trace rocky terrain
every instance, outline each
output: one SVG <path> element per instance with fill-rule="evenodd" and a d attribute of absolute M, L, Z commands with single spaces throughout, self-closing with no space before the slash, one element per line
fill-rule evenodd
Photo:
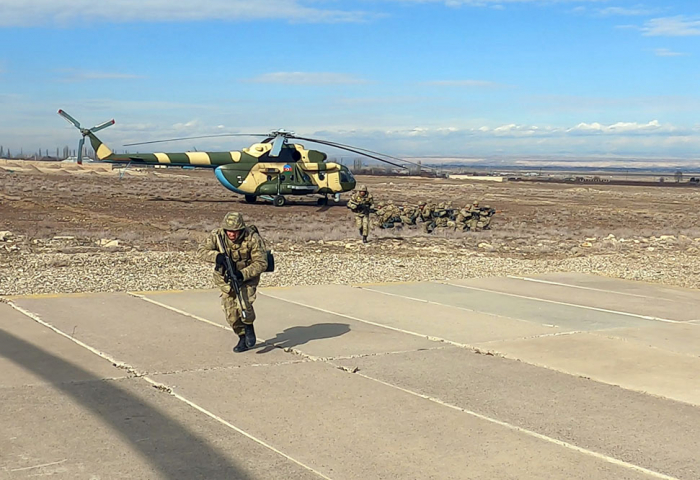
<path fill-rule="evenodd" d="M 113 172 L 105 166 L 91 167 L 0 165 L 0 295 L 39 293 L 209 288 L 211 266 L 195 260 L 196 246 L 208 230 L 215 227 L 227 211 L 242 211 L 249 221 L 256 224 L 277 257 L 277 272 L 262 276 L 264 286 L 430 280 L 575 271 L 700 289 L 700 222 L 693 206 L 700 205 L 700 189 L 597 185 L 588 187 L 529 183 L 484 184 L 435 179 L 368 177 L 363 179 L 377 200 L 391 200 L 398 204 L 416 204 L 419 200 L 450 201 L 457 207 L 476 199 L 499 210 L 490 232 L 442 232 L 427 236 L 420 228 L 397 230 L 374 230 L 369 245 L 358 242 L 351 214 L 342 204 L 319 208 L 310 198 L 279 208 L 264 204 L 248 205 L 221 187 L 210 172 L 154 171 Z"/>

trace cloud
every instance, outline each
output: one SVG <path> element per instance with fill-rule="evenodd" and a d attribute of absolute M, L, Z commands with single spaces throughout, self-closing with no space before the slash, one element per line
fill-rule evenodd
<path fill-rule="evenodd" d="M 431 86 L 448 87 L 455 87 L 478 88 L 492 88 L 499 87 L 503 86 L 494 82 L 489 81 L 477 80 L 439 80 L 433 81 L 424 82 L 423 85 Z"/>
<path fill-rule="evenodd" d="M 688 54 L 672 51 L 668 49 L 664 48 L 658 48 L 654 50 L 654 54 L 657 56 L 665 57 L 669 57 L 684 56 Z"/>
<path fill-rule="evenodd" d="M 659 12 L 655 9 L 646 9 L 638 7 L 633 8 L 617 7 L 606 7 L 608 8 L 599 9 L 598 12 L 600 15 L 607 16 L 641 16 L 652 15 Z"/>
<path fill-rule="evenodd" d="M 252 83 L 263 83 L 293 85 L 330 85 L 359 84 L 368 83 L 364 79 L 348 74 L 328 72 L 274 72 L 260 75 L 244 81 Z"/>
<path fill-rule="evenodd" d="M 645 36 L 695 36 L 700 35 L 700 19 L 687 17 L 682 16 L 656 18 L 647 21 L 641 29 Z"/>
<path fill-rule="evenodd" d="M 365 21 L 377 16 L 364 11 L 321 8 L 322 0 L 210 0 L 204 2 L 175 2 L 167 0 L 116 0 L 104 1 L 82 0 L 1 0 L 0 5 L 0 27 L 33 26 L 51 24 L 69 26 L 77 21 L 90 21 L 115 23 L 126 22 L 180 22 L 210 20 L 245 21 L 264 19 L 278 19 L 301 23 L 332 23 Z M 313 8 L 305 4 L 314 4 Z"/>
<path fill-rule="evenodd" d="M 68 82 L 79 82 L 95 80 L 128 80 L 144 78 L 144 77 L 136 75 L 124 73 L 112 72 L 86 71 L 66 70 L 61 70 L 66 74 L 61 80 Z"/>

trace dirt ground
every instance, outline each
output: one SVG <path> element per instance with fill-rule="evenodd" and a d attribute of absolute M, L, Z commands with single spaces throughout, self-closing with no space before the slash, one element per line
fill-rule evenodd
<path fill-rule="evenodd" d="M 33 164 L 23 169 L 0 166 L 0 223 L 2 229 L 33 239 L 73 236 L 84 239 L 111 238 L 131 245 L 146 246 L 150 249 L 188 250 L 208 229 L 215 227 L 227 211 L 240 211 L 276 242 L 293 243 L 311 240 L 348 240 L 356 238 L 351 214 L 345 207 L 346 193 L 338 206 L 318 207 L 313 197 L 296 197 L 284 208 L 262 203 L 251 205 L 221 186 L 210 171 L 151 170 L 133 171 L 121 176 L 105 166 L 100 169 L 74 166 L 64 167 L 49 164 L 39 170 Z M 435 236 L 459 244 L 466 239 L 477 238 L 481 241 L 511 241 L 513 247 L 552 241 L 574 247 L 592 237 L 600 240 L 612 234 L 619 239 L 668 235 L 700 238 L 700 218 L 696 211 L 700 201 L 700 189 L 611 186 L 576 186 L 525 182 L 483 183 L 424 178 L 360 177 L 358 182 L 367 184 L 376 201 L 392 201 L 397 204 L 416 204 L 419 200 L 448 201 L 458 208 L 476 199 L 499 210 L 491 232 L 449 234 L 444 232 Z M 374 232 L 384 236 L 422 236 L 420 229 L 410 232 L 389 230 Z M 546 256 L 559 249 L 526 249 L 525 253 Z"/>
<path fill-rule="evenodd" d="M 274 251 L 286 252 L 308 262 L 323 255 L 369 255 L 378 263 L 402 257 L 405 261 L 433 258 L 452 266 L 451 259 L 472 256 L 504 260 L 553 261 L 586 258 L 603 258 L 611 265 L 625 261 L 628 270 L 654 263 L 639 279 L 657 281 L 660 270 L 668 270 L 676 279 L 672 283 L 688 286 L 699 284 L 700 218 L 696 213 L 700 202 L 700 188 L 681 188 L 602 185 L 571 185 L 523 182 L 501 183 L 403 177 L 360 177 L 357 182 L 366 184 L 377 201 L 392 201 L 397 204 L 416 204 L 421 200 L 452 203 L 455 208 L 477 200 L 498 210 L 490 231 L 472 232 L 439 231 L 429 236 L 420 227 L 373 231 L 368 245 L 359 244 L 352 213 L 344 206 L 349 194 L 344 194 L 340 203 L 318 206 L 314 197 L 298 197 L 282 208 L 265 203 L 247 204 L 241 197 L 224 189 L 209 170 L 154 169 L 115 171 L 108 165 L 68 165 L 15 162 L 0 164 L 0 237 L 0 266 L 15 271 L 34 254 L 93 255 L 144 252 L 192 252 L 208 230 L 215 228 L 227 211 L 241 211 L 249 222 L 256 224 Z M 342 276 L 346 260 L 357 263 L 357 256 L 345 258 L 334 267 L 337 278 Z M 404 280 L 387 271 L 381 278 L 386 281 Z M 62 257 L 50 265 L 62 266 L 73 261 Z M 488 275 L 487 271 L 469 274 Z"/>

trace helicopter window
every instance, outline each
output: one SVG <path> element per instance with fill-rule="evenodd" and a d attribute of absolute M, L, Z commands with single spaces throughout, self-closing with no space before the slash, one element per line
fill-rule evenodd
<path fill-rule="evenodd" d="M 345 171 L 341 171 L 340 174 L 340 182 L 343 183 L 347 183 L 351 182 L 350 177 Z"/>
<path fill-rule="evenodd" d="M 320 180 L 324 180 L 325 178 L 325 174 L 321 172 L 319 172 L 318 176 Z"/>
<path fill-rule="evenodd" d="M 267 175 L 267 181 L 271 181 L 272 180 L 272 176 L 271 175 Z"/>
<path fill-rule="evenodd" d="M 302 179 L 303 177 L 304 182 L 310 182 L 310 178 L 307 174 L 303 174 L 303 175 Z"/>
<path fill-rule="evenodd" d="M 293 160 L 295 161 L 299 161 L 301 158 L 301 153 L 297 150 L 293 150 L 292 155 Z"/>
<path fill-rule="evenodd" d="M 293 181 L 294 179 L 294 175 L 290 175 L 290 180 Z"/>

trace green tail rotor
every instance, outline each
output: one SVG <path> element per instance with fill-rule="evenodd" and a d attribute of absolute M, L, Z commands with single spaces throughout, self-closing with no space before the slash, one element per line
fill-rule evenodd
<path fill-rule="evenodd" d="M 58 114 L 62 117 L 68 122 L 74 126 L 80 131 L 82 136 L 78 144 L 77 161 L 78 164 L 82 164 L 82 156 L 85 139 L 86 136 L 91 133 L 94 133 L 115 124 L 114 119 L 110 120 L 88 129 L 82 128 L 79 122 L 63 110 L 59 109 Z"/>

